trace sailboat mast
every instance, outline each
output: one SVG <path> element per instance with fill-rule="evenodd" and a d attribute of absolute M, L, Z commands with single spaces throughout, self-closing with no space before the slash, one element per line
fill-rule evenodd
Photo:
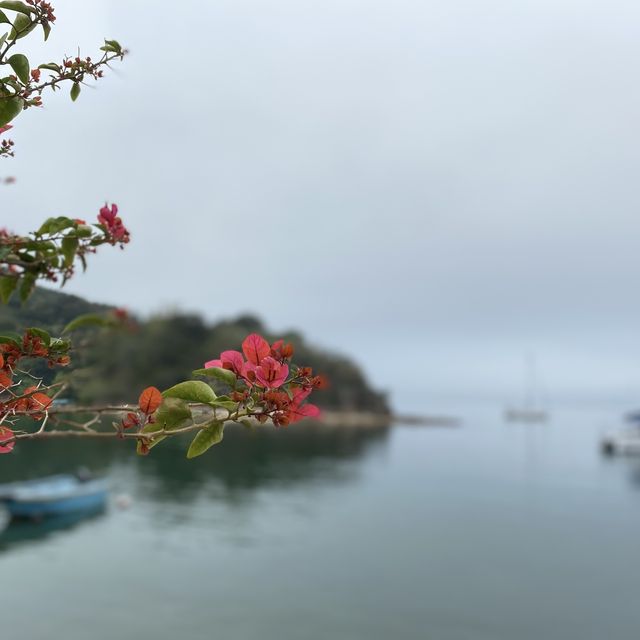
<path fill-rule="evenodd" d="M 525 358 L 525 367 L 524 408 L 528 410 L 534 410 L 537 403 L 537 381 L 535 357 L 533 353 L 528 353 Z"/>

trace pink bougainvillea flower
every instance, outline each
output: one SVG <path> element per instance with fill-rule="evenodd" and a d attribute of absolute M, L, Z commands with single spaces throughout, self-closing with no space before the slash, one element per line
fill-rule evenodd
<path fill-rule="evenodd" d="M 107 232 L 114 241 L 125 243 L 129 241 L 129 232 L 124 225 L 120 217 L 118 217 L 118 208 L 116 204 L 110 206 L 106 205 L 100 209 L 98 217 L 98 222 L 106 227 Z"/>
<path fill-rule="evenodd" d="M 98 217 L 98 221 L 108 227 L 112 225 L 117 217 L 118 211 L 118 206 L 114 203 L 110 208 L 107 204 L 100 209 Z"/>
<path fill-rule="evenodd" d="M 302 405 L 292 405 L 288 411 L 289 424 L 294 423 L 306 418 L 315 418 L 320 416 L 321 411 L 317 406 L 310 403 Z"/>
<path fill-rule="evenodd" d="M 280 386 L 285 382 L 289 372 L 289 368 L 287 364 L 282 364 L 270 356 L 263 358 L 259 366 L 255 367 L 255 376 L 258 383 L 265 388 L 276 388 Z"/>
<path fill-rule="evenodd" d="M 205 368 L 219 367 L 230 370 L 239 376 L 242 375 L 244 363 L 244 360 L 240 352 L 233 350 L 229 350 L 222 352 L 219 359 L 212 360 L 205 363 Z"/>
<path fill-rule="evenodd" d="M 306 389 L 300 388 L 293 392 L 293 397 L 287 413 L 288 422 L 293 423 L 301 420 L 305 418 L 309 418 L 318 417 L 321 413 L 319 408 L 315 405 L 308 403 L 303 405 L 302 403 L 307 397 L 311 393 L 311 389 Z"/>
<path fill-rule="evenodd" d="M 247 360 L 254 365 L 258 366 L 264 358 L 270 356 L 271 350 L 268 342 L 261 336 L 255 333 L 248 335 L 242 343 L 242 350 Z"/>
<path fill-rule="evenodd" d="M 243 365 L 242 373 L 241 375 L 250 387 L 256 379 L 256 365 L 250 362 L 245 361 Z"/>
<path fill-rule="evenodd" d="M 11 439 L 14 437 L 14 432 L 9 428 L 4 426 L 0 426 L 0 454 L 10 453 L 13 449 L 16 442 Z"/>

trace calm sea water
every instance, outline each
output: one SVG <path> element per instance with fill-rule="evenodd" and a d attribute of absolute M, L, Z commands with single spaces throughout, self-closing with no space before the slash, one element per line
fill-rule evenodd
<path fill-rule="evenodd" d="M 107 512 L 87 520 L 12 526 L 0 536 L 0 632 L 3 638 L 86 640 L 138 639 L 365 639 L 510 640 L 633 639 L 640 637 L 640 461 L 602 458 L 596 446 L 600 430 L 617 422 L 617 415 L 557 412 L 551 424 L 520 426 L 502 424 L 498 411 L 468 412 L 463 427 L 456 429 L 311 430 L 303 425 L 278 432 L 229 430 L 222 445 L 199 459 L 187 462 L 173 443 L 157 447 L 148 458 L 135 458 L 121 444 L 33 443 L 0 460 L 0 481 L 66 470 L 83 463 L 109 474 L 116 494 L 127 493 L 134 499 L 128 511 L 111 504 Z"/>

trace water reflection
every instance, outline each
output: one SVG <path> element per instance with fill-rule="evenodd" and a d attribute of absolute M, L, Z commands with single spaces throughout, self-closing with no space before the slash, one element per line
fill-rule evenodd
<path fill-rule="evenodd" d="M 36 443 L 0 460 L 2 480 L 72 470 L 82 463 L 109 474 L 115 493 L 130 493 L 134 502 L 129 510 L 112 509 L 107 517 L 26 544 L 13 541 L 0 556 L 0 569 L 7 587 L 2 592 L 4 635 L 11 638 L 83 640 L 110 640 L 114 637 L 202 639 L 215 624 L 215 634 L 226 640 L 335 637 L 362 640 L 445 638 L 508 640 L 631 638 L 640 626 L 637 539 L 640 522 L 636 487 L 628 483 L 636 461 L 602 459 L 597 449 L 599 427 L 590 413 L 559 413 L 552 428 L 530 430 L 505 428 L 491 415 L 470 416 L 468 429 L 316 430 L 305 425 L 285 431 L 230 429 L 223 444 L 196 461 L 183 458 L 188 442 L 163 443 L 147 458 L 138 458 L 122 443 Z M 32 531 L 15 529 L 15 537 Z"/>
<path fill-rule="evenodd" d="M 83 523 L 99 518 L 105 514 L 104 506 L 91 511 L 85 510 L 79 513 L 72 513 L 51 517 L 38 521 L 20 520 L 11 522 L 0 534 L 0 553 L 17 546 L 45 541 L 54 533 L 70 530 Z"/>
<path fill-rule="evenodd" d="M 636 459 L 634 460 L 626 460 L 624 461 L 629 470 L 629 477 L 631 485 L 636 489 L 640 489 L 640 461 Z"/>
<path fill-rule="evenodd" d="M 176 441 L 166 443 L 165 448 L 157 447 L 148 458 L 138 462 L 136 466 L 140 475 L 153 478 L 152 491 L 164 500 L 191 500 L 201 489 L 214 483 L 221 487 L 227 499 L 234 500 L 257 489 L 272 485 L 283 486 L 311 482 L 320 477 L 325 484 L 328 480 L 345 481 L 357 473 L 357 466 L 341 463 L 363 457 L 376 445 L 384 443 L 388 436 L 388 428 L 372 429 L 331 429 L 312 427 L 284 431 L 260 430 L 250 432 L 230 428 L 221 447 L 191 461 L 185 459 L 184 452 L 188 443 Z"/>
<path fill-rule="evenodd" d="M 110 477 L 114 490 L 130 492 L 151 501 L 189 503 L 206 493 L 231 503 L 249 499 L 258 488 L 295 486 L 320 480 L 324 483 L 353 481 L 359 470 L 352 462 L 368 455 L 388 440 L 389 427 L 369 428 L 332 428 L 310 425 L 301 425 L 294 428 L 276 430 L 269 428 L 249 430 L 239 427 L 227 428 L 223 444 L 199 458 L 187 461 L 185 454 L 189 439 L 168 440 L 155 448 L 148 457 L 140 458 L 133 453 L 131 443 L 92 441 L 59 441 L 26 443 L 1 462 L 0 469 L 0 483 L 60 473 L 72 472 L 81 465 Z"/>

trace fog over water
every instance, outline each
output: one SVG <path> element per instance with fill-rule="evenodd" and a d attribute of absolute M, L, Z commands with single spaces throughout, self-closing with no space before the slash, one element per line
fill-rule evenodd
<path fill-rule="evenodd" d="M 0 164 L 0 175 L 16 174 L 18 183 L 1 191 L 3 216 L 17 232 L 30 230 L 47 214 L 63 214 L 91 218 L 105 199 L 117 202 L 134 238 L 124 253 L 104 249 L 91 263 L 89 274 L 70 283 L 68 291 L 147 313 L 170 308 L 199 311 L 211 319 L 247 311 L 259 313 L 273 329 L 300 328 L 316 343 L 345 351 L 365 366 L 374 384 L 391 390 L 398 408 L 448 407 L 461 398 L 507 401 L 521 394 L 524 353 L 535 351 L 549 401 L 633 404 L 640 388 L 640 300 L 637 294 L 640 195 L 635 184 L 640 151 L 639 4 L 629 1 L 498 1 L 254 0 L 166 3 L 56 0 L 58 21 L 46 47 L 29 44 L 35 60 L 47 61 L 68 53 L 92 54 L 103 36 L 117 38 L 131 49 L 130 57 L 94 89 L 84 88 L 77 104 L 60 95 L 47 97 L 43 113 L 32 110 L 15 122 L 16 159 Z"/>

